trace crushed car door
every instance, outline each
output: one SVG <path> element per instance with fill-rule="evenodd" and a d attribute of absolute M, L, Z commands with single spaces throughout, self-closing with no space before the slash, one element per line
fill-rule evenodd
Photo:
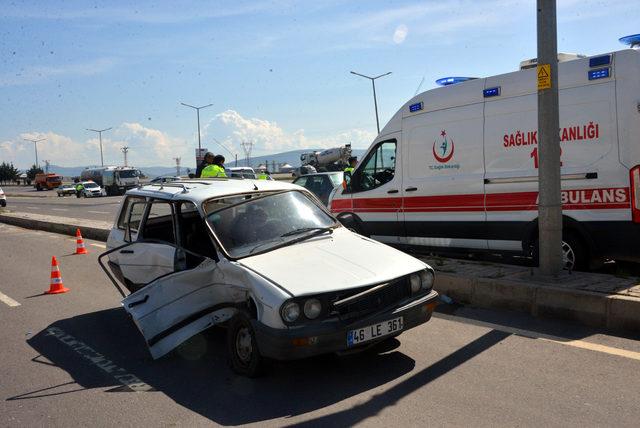
<path fill-rule="evenodd" d="M 235 302 L 247 300 L 246 289 L 225 284 L 224 276 L 214 260 L 205 257 L 203 262 L 194 268 L 169 274 L 155 280 L 122 300 L 123 307 L 130 315 L 145 338 L 151 354 L 153 358 L 159 358 L 189 338 L 213 325 L 226 321 L 235 313 Z"/>

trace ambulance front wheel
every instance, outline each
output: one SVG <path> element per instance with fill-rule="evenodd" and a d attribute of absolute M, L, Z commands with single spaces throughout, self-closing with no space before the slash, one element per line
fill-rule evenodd
<path fill-rule="evenodd" d="M 563 237 L 562 244 L 563 269 L 571 271 L 576 270 L 583 271 L 588 269 L 590 263 L 589 254 L 583 241 L 574 232 L 566 232 Z M 534 263 L 539 266 L 539 250 L 538 241 L 536 240 L 532 255 Z"/>

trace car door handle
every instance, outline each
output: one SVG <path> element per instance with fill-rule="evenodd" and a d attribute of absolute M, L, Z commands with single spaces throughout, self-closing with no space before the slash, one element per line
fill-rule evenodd
<path fill-rule="evenodd" d="M 139 300 L 132 302 L 128 304 L 128 308 L 131 308 L 136 306 L 147 302 L 149 298 L 149 295 L 145 295 L 145 297 Z"/>
<path fill-rule="evenodd" d="M 392 190 L 388 190 L 387 193 L 390 194 L 394 194 L 400 192 L 396 189 L 390 189 Z"/>
<path fill-rule="evenodd" d="M 404 190 L 408 192 L 415 191 L 418 189 L 416 187 L 410 187 L 408 188 L 407 188 Z"/>
<path fill-rule="evenodd" d="M 121 250 L 120 253 L 123 254 L 134 254 L 134 250 Z"/>

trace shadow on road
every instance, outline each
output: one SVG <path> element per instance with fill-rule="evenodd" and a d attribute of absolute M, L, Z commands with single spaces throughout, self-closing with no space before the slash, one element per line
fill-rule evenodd
<path fill-rule="evenodd" d="M 265 378 L 249 379 L 236 375 L 227 368 L 225 346 L 225 331 L 218 329 L 196 336 L 170 355 L 155 361 L 149 356 L 141 336 L 120 307 L 57 321 L 27 341 L 34 349 L 56 366 L 68 372 L 75 382 L 82 388 L 107 388 L 110 393 L 140 391 L 141 385 L 165 394 L 177 403 L 219 424 L 234 425 L 258 422 L 280 417 L 293 416 L 315 411 L 390 382 L 412 371 L 415 365 L 415 361 L 400 352 L 387 349 L 346 358 L 327 356 L 286 363 L 274 363 Z M 425 385 L 506 337 L 502 332 L 491 332 L 428 368 L 417 373 L 367 402 L 341 413 L 320 418 L 316 422 L 326 424 L 350 425 L 394 403 L 403 396 Z M 36 398 L 55 386 L 40 386 L 38 390 L 25 392 L 9 399 L 23 399 Z"/>

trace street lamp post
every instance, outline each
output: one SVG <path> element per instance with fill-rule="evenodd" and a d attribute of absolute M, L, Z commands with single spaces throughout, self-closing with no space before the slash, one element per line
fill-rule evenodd
<path fill-rule="evenodd" d="M 374 104 L 375 110 L 377 130 L 378 134 L 380 133 L 378 113 L 376 93 L 375 86 L 375 80 L 377 79 L 391 74 L 393 72 L 389 72 L 373 77 L 368 76 L 352 71 L 350 73 L 358 76 L 366 78 L 371 80 L 373 89 Z"/>
<path fill-rule="evenodd" d="M 46 140 L 46 138 L 36 139 L 30 139 L 24 138 L 25 141 L 29 141 L 33 143 L 34 143 L 35 155 L 35 162 L 36 167 L 39 167 L 37 149 L 37 143 Z"/>
<path fill-rule="evenodd" d="M 182 105 L 195 109 L 197 113 L 197 117 L 198 137 L 198 149 L 199 149 L 198 153 L 200 153 L 201 147 L 201 141 L 200 124 L 200 120 L 199 113 L 200 109 L 203 109 L 211 106 L 214 104 L 210 104 L 198 107 L 184 103 L 181 102 Z"/>
<path fill-rule="evenodd" d="M 112 129 L 112 127 L 110 127 L 105 129 L 99 130 L 86 128 L 86 130 L 96 132 L 99 134 L 100 151 L 101 159 L 101 166 L 104 166 L 103 157 L 102 140 L 101 136 L 103 131 L 104 132 Z"/>

